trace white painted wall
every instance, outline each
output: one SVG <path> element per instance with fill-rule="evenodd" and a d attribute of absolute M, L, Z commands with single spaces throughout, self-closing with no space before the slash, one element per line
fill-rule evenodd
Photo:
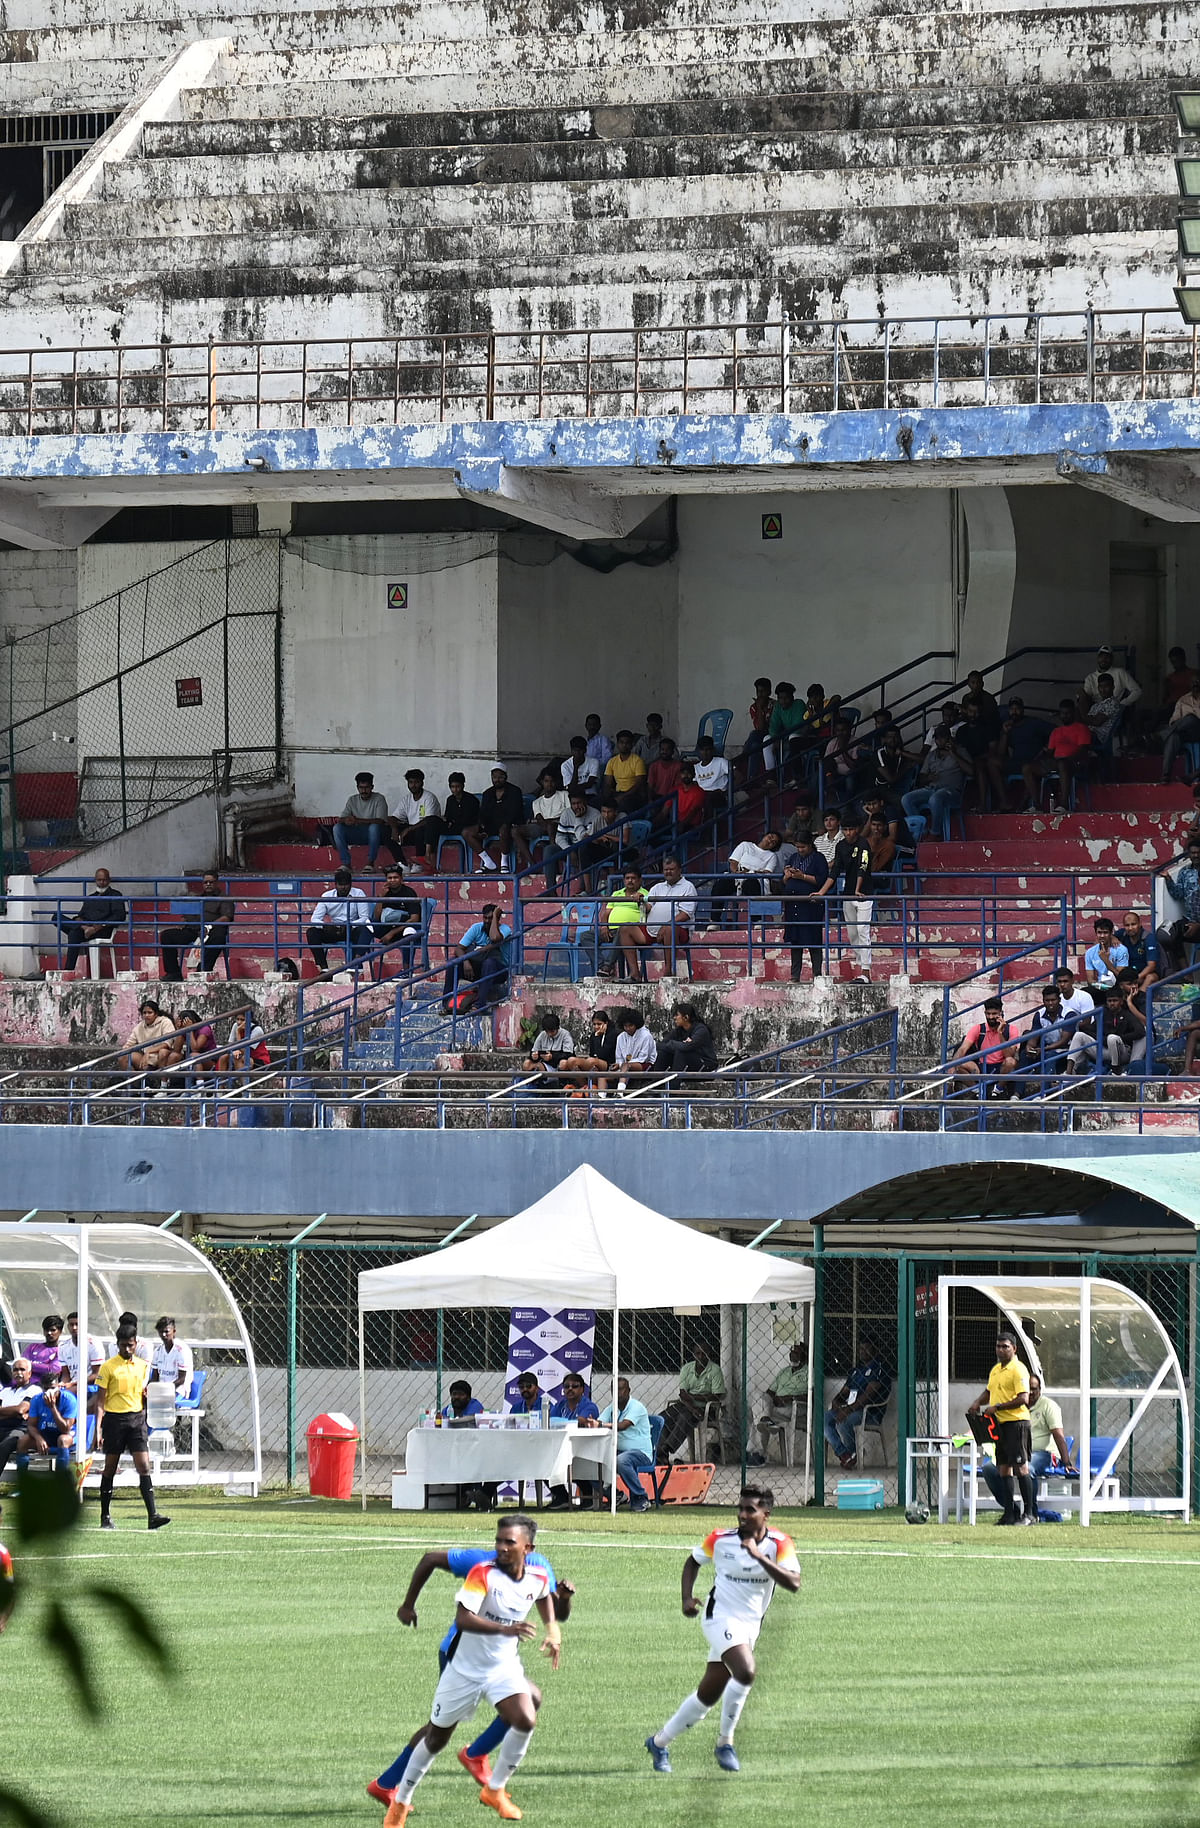
<path fill-rule="evenodd" d="M 682 497 L 679 502 L 679 718 L 686 729 L 707 709 L 726 705 L 736 711 L 730 739 L 737 745 L 745 735 L 755 675 L 791 678 L 801 695 L 814 680 L 843 695 L 930 649 L 954 647 L 955 613 L 951 557 L 951 504 L 949 492 L 934 490 L 820 492 L 809 495 Z M 762 515 L 782 514 L 783 539 L 762 539 Z"/>
<path fill-rule="evenodd" d="M 6 649 L 3 671 L 5 702 L 0 708 L 0 719 L 8 724 L 8 665 L 14 661 L 12 718 L 15 723 L 36 713 L 44 704 L 74 693 L 76 672 L 75 622 L 69 621 L 77 605 L 77 553 L 65 550 L 30 551 L 17 549 L 0 551 L 0 636 L 17 638 L 15 647 Z M 75 752 L 70 743 L 77 733 L 73 703 L 51 714 L 16 737 L 19 769 L 24 772 L 75 771 Z M 21 639 L 45 630 L 43 639 Z"/>

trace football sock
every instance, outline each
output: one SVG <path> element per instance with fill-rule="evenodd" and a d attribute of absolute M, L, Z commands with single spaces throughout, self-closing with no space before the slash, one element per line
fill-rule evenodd
<path fill-rule="evenodd" d="M 677 1711 L 653 1737 L 656 1745 L 663 1748 L 685 1731 L 700 1722 L 710 1710 L 709 1704 L 703 1703 L 695 1693 L 686 1698 Z"/>
<path fill-rule="evenodd" d="M 473 1758 L 490 1754 L 500 1746 L 509 1729 L 501 1717 L 497 1714 L 491 1722 L 467 1748 L 468 1755 Z"/>
<path fill-rule="evenodd" d="M 503 1789 L 525 1756 L 532 1738 L 532 1730 L 522 1732 L 510 1727 L 506 1732 L 493 1768 L 493 1789 Z"/>
<path fill-rule="evenodd" d="M 399 1784 L 396 1788 L 396 1800 L 402 1803 L 409 1803 L 417 1786 L 432 1762 L 435 1754 L 431 1752 L 426 1741 L 422 1740 L 419 1745 L 412 1749 L 404 1772 Z"/>
<path fill-rule="evenodd" d="M 148 1474 L 139 1476 L 139 1489 L 149 1518 L 153 1518 L 156 1513 L 156 1502 L 152 1477 Z"/>
<path fill-rule="evenodd" d="M 1011 1474 L 997 1473 L 997 1480 L 998 1489 L 997 1494 L 1003 1508 L 1005 1515 L 1011 1517 L 1015 1515 L 1015 1505 L 1014 1482 Z"/>
<path fill-rule="evenodd" d="M 1016 1476 L 1023 1504 L 1024 1513 L 1027 1518 L 1035 1518 L 1038 1514 L 1035 1483 L 1031 1475 L 1027 1473 Z"/>
<path fill-rule="evenodd" d="M 386 1789 L 394 1789 L 399 1783 L 407 1767 L 413 1748 L 407 1745 L 395 1761 L 382 1773 L 377 1781 L 380 1787 Z"/>
<path fill-rule="evenodd" d="M 731 1679 L 727 1684 L 723 1695 L 717 1744 L 732 1744 L 735 1730 L 750 1692 L 750 1685 Z"/>
<path fill-rule="evenodd" d="M 108 1518 L 110 1511 L 113 1489 L 114 1479 L 112 1475 L 104 1474 L 101 1481 L 100 1492 L 100 1507 L 102 1520 Z"/>

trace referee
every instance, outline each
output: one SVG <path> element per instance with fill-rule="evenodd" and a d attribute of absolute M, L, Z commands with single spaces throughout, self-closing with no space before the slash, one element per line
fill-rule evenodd
<path fill-rule="evenodd" d="M 998 1523 L 1002 1525 L 1031 1524 L 1037 1520 L 1034 1482 L 1030 1470 L 1031 1441 L 1028 1372 L 1018 1358 L 1016 1340 L 1012 1332 L 1000 1331 L 996 1342 L 997 1361 L 988 1377 L 987 1388 L 969 1408 L 968 1413 L 994 1419 L 997 1438 L 997 1493 L 1003 1508 Z M 1014 1473 L 1021 1493 L 1023 1516 L 1016 1517 L 1013 1484 Z"/>
<path fill-rule="evenodd" d="M 152 1367 L 136 1353 L 137 1335 L 133 1326 L 119 1326 L 116 1337 L 117 1354 L 104 1362 L 97 1373 L 97 1422 L 105 1457 L 100 1489 L 101 1529 L 115 1529 L 110 1515 L 114 1478 L 123 1452 L 129 1451 L 139 1478 L 139 1486 L 148 1517 L 148 1527 L 154 1531 L 170 1523 L 170 1517 L 158 1512 L 150 1469 L 144 1390 Z"/>

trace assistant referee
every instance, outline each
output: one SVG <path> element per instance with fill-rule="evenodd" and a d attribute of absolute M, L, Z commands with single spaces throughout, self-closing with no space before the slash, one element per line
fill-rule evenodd
<path fill-rule="evenodd" d="M 139 1478 L 139 1486 L 148 1517 L 148 1527 L 154 1531 L 170 1523 L 170 1517 L 158 1512 L 150 1468 L 144 1392 L 152 1367 L 136 1354 L 137 1332 L 127 1324 L 117 1329 L 117 1354 L 104 1362 L 97 1373 L 97 1424 L 105 1457 L 100 1489 L 101 1529 L 115 1529 L 110 1515 L 114 1478 L 123 1452 L 129 1451 Z"/>
<path fill-rule="evenodd" d="M 1016 1338 L 1011 1332 L 1000 1331 L 996 1342 L 997 1361 L 989 1375 L 987 1388 L 969 1408 L 968 1414 L 994 1417 L 997 1435 L 997 1493 L 1003 1508 L 998 1523 L 1002 1525 L 1031 1524 L 1037 1521 L 1034 1481 L 1030 1471 L 1031 1439 L 1029 1408 L 1029 1377 L 1026 1368 L 1018 1359 Z M 1023 1515 L 1019 1520 L 1015 1512 L 1014 1473 L 1021 1493 Z"/>

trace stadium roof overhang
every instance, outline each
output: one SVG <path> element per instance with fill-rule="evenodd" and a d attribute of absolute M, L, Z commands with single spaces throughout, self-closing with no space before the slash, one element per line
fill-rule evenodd
<path fill-rule="evenodd" d="M 703 415 L 219 431 L 97 433 L 0 437 L 0 538 L 28 547 L 77 546 L 119 509 L 135 506 L 271 504 L 352 501 L 463 500 L 570 538 L 611 540 L 633 534 L 660 502 L 674 494 L 1043 485 L 1091 488 L 1161 520 L 1200 521 L 1200 401 L 1175 400 L 1124 405 L 961 407 L 817 414 Z"/>

